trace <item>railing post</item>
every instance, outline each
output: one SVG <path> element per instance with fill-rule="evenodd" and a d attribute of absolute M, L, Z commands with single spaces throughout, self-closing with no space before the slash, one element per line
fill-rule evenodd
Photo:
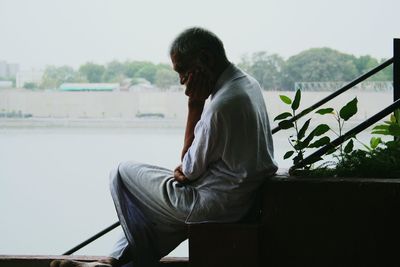
<path fill-rule="evenodd" d="M 400 98 L 400 39 L 394 39 L 393 48 L 394 49 L 393 58 L 393 101 L 395 101 Z"/>

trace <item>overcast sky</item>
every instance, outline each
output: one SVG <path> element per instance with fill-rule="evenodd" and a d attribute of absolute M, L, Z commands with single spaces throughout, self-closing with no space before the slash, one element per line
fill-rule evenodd
<path fill-rule="evenodd" d="M 233 62 L 238 62 L 242 54 L 263 51 L 281 54 L 285 59 L 301 51 L 314 47 L 329 47 L 358 56 L 368 54 L 378 58 L 387 58 L 392 56 L 392 48 L 393 38 L 400 38 L 400 0 L 224 0 L 66 0 L 0 0 L 0 60 L 5 60 L 11 63 L 19 63 L 23 69 L 44 67 L 48 65 L 69 65 L 76 67 L 88 61 L 103 64 L 112 60 L 147 60 L 155 62 L 169 62 L 168 53 L 169 42 L 181 31 L 191 26 L 202 26 L 214 31 L 224 42 L 228 55 Z"/>

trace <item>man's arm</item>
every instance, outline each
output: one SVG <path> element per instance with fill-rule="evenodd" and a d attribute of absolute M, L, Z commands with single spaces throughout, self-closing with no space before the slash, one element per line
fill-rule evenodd
<path fill-rule="evenodd" d="M 185 130 L 184 143 L 183 148 L 181 154 L 181 162 L 189 148 L 192 144 L 194 139 L 194 130 L 196 125 L 200 119 L 203 111 L 205 102 L 211 92 L 211 88 L 207 79 L 201 73 L 197 72 L 189 74 L 188 81 L 186 87 L 185 94 L 189 97 L 188 102 L 188 113 L 186 126 Z M 176 168 L 174 172 L 174 176 L 175 180 L 183 183 L 188 181 L 187 177 L 185 177 L 182 171 L 182 164 Z"/>
<path fill-rule="evenodd" d="M 184 143 L 181 155 L 181 161 L 182 161 L 185 154 L 191 145 L 194 139 L 194 130 L 197 123 L 200 120 L 201 116 L 204 106 L 205 100 L 194 100 L 189 98 L 188 105 L 188 114 L 186 126 L 184 139 Z"/>
<path fill-rule="evenodd" d="M 186 86 L 185 94 L 189 97 L 188 102 L 188 114 L 185 132 L 184 144 L 181 155 L 181 159 L 182 161 L 185 154 L 191 145 L 194 139 L 194 130 L 197 123 L 200 120 L 206 99 L 210 96 L 211 88 L 210 83 L 208 77 L 198 70 L 194 72 L 189 74 Z"/>
<path fill-rule="evenodd" d="M 186 126 L 184 139 L 184 143 L 181 155 L 181 161 L 183 160 L 184 156 L 191 145 L 194 139 L 194 130 L 197 123 L 200 119 L 204 106 L 205 101 L 197 100 L 193 100 L 189 98 L 188 105 L 188 114 Z M 182 169 L 182 163 L 174 171 L 174 176 L 175 180 L 181 183 L 185 183 L 189 182 L 188 178 L 183 174 Z"/>

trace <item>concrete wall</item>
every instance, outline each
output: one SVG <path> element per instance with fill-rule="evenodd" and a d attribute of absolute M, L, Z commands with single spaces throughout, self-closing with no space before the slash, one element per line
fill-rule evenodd
<path fill-rule="evenodd" d="M 181 111 L 182 108 L 175 104 L 178 102 L 184 102 L 184 95 L 177 93 L 171 93 L 167 94 L 159 93 L 146 93 L 114 92 L 40 92 L 20 90 L 5 90 L 0 92 L 0 112 L 5 112 L 20 111 L 25 114 L 31 114 L 35 117 L 58 118 L 134 118 L 137 113 L 163 113 L 167 117 L 177 117 L 185 115 Z"/>
<path fill-rule="evenodd" d="M 181 92 L 69 92 L 50 92 L 22 90 L 0 90 L 0 112 L 16 112 L 20 111 L 24 114 L 31 114 L 35 117 L 58 118 L 123 118 L 125 119 L 134 118 L 137 113 L 160 113 L 164 114 L 166 118 L 184 119 L 187 111 L 186 96 Z M 359 113 L 353 118 L 356 120 L 364 120 L 392 102 L 392 94 L 388 92 L 372 92 L 350 91 L 328 103 L 325 107 L 332 107 L 338 110 L 349 101 L 355 97 L 359 99 Z M 263 94 L 270 116 L 271 121 L 278 114 L 289 110 L 289 106 L 283 103 L 279 98 L 280 94 L 288 95 L 293 98 L 294 92 L 264 92 Z M 304 92 L 302 98 L 301 110 L 308 107 L 317 101 L 327 96 L 330 92 Z M 332 121 L 331 116 L 312 115 L 315 119 Z"/>

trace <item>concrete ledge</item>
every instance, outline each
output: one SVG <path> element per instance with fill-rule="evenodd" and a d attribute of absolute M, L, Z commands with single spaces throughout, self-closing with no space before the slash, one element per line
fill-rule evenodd
<path fill-rule="evenodd" d="M 87 262 L 99 260 L 106 257 L 94 256 L 57 256 L 35 255 L 37 256 L 29 255 L 0 255 L 0 267 L 49 267 L 50 261 L 57 259 L 67 259 L 83 261 L 89 261 Z M 166 257 L 162 259 L 161 258 L 159 266 L 172 267 L 188 267 L 188 258 L 178 258 Z"/>
<path fill-rule="evenodd" d="M 258 224 L 244 223 L 245 224 L 208 223 L 204 224 L 193 224 L 189 225 L 189 249 L 190 267 L 221 267 L 225 266 L 234 267 L 238 266 L 245 267 L 259 266 L 258 264 L 263 253 L 261 248 L 262 226 Z"/>
<path fill-rule="evenodd" d="M 303 266 L 312 267 L 364 267 L 399 266 L 400 258 L 397 247 L 400 240 L 400 179 L 324 178 L 292 177 L 281 175 L 268 179 L 262 188 L 261 220 L 253 224 L 203 224 L 189 226 L 189 254 L 191 267 L 209 266 L 252 267 L 270 266 L 275 267 Z"/>

